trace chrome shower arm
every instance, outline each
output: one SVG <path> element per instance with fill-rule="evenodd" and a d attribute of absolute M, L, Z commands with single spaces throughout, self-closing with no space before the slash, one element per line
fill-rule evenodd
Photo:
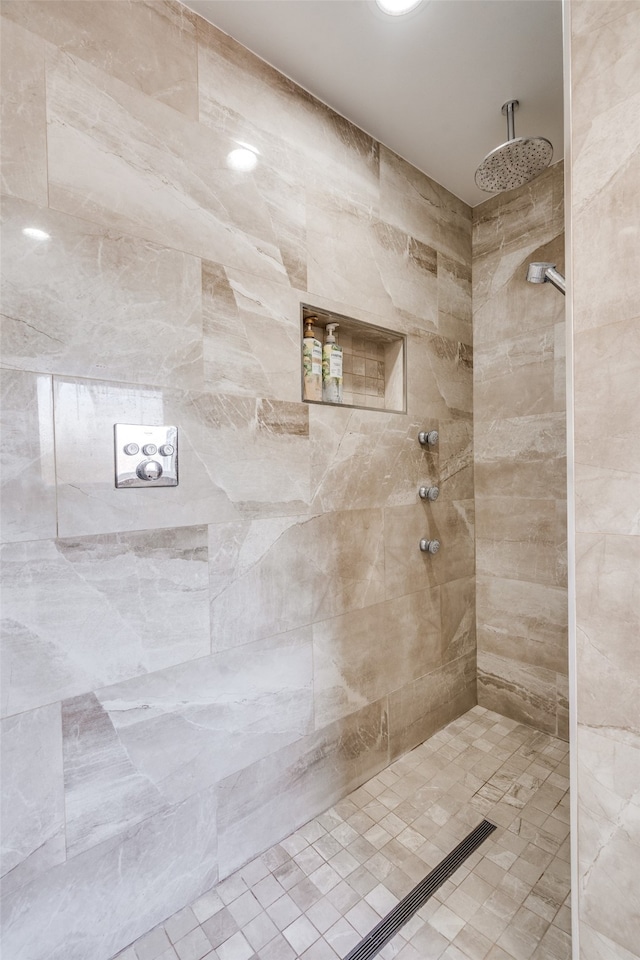
<path fill-rule="evenodd" d="M 566 282 L 564 276 L 557 271 L 554 267 L 549 267 L 545 272 L 545 280 L 553 284 L 563 295 L 566 295 Z"/>

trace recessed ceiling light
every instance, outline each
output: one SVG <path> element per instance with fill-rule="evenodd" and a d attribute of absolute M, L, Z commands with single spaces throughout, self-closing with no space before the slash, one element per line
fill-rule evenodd
<path fill-rule="evenodd" d="M 249 147 L 240 147 L 231 151 L 227 156 L 226 161 L 228 166 L 232 169 L 244 172 L 251 172 L 256 166 L 258 161 L 257 152 Z"/>
<path fill-rule="evenodd" d="M 27 227 L 22 229 L 22 232 L 24 235 L 34 239 L 41 240 L 50 239 L 50 234 L 43 230 L 35 227 Z"/>
<path fill-rule="evenodd" d="M 376 0 L 378 7 L 385 13 L 393 16 L 397 16 L 405 14 L 417 7 L 423 0 Z"/>

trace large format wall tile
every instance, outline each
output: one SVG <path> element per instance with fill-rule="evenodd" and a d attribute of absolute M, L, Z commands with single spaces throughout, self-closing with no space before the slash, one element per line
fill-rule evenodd
<path fill-rule="evenodd" d="M 578 530 L 619 534 L 640 534 L 640 505 L 637 494 L 640 477 L 640 453 L 637 439 L 640 434 L 640 406 L 637 401 L 636 388 L 640 378 L 640 321 L 637 311 L 633 319 L 609 323 L 577 334 L 575 340 L 575 390 L 582 400 L 575 414 L 576 443 L 575 447 L 577 491 L 576 498 L 576 525 Z"/>
<path fill-rule="evenodd" d="M 390 757 L 394 759 L 425 740 L 452 719 L 469 709 L 476 703 L 476 659 L 475 651 L 441 667 L 405 686 L 389 696 Z"/>
<path fill-rule="evenodd" d="M 384 512 L 385 522 L 385 582 L 387 599 L 422 590 L 427 584 L 436 585 L 473 575 L 475 568 L 473 531 L 474 527 L 474 501 L 456 501 L 450 502 L 437 500 L 434 504 L 421 502 L 411 506 L 386 508 Z M 441 544 L 440 551 L 434 555 L 422 553 L 419 548 L 419 540 L 424 539 L 439 539 Z"/>
<path fill-rule="evenodd" d="M 216 805 L 212 789 L 198 795 L 55 867 L 5 898 L 3 913 L 3 952 L 8 957 L 27 957 L 36 960 L 106 960 L 181 907 L 194 901 L 217 882 Z M 42 917 L 42 923 L 33 923 L 33 917 Z"/>
<path fill-rule="evenodd" d="M 579 533 L 576 538 L 576 602 L 578 622 L 578 707 L 581 723 L 596 727 L 614 728 L 640 736 L 640 719 L 637 708 L 640 691 L 640 650 L 635 640 L 640 634 L 640 585 L 638 575 L 640 568 L 640 536 L 611 536 Z"/>
<path fill-rule="evenodd" d="M 484 420 L 519 417 L 550 413 L 554 410 L 555 342 L 555 328 L 551 326 L 538 331 L 490 343 L 474 348 L 474 401 Z"/>
<path fill-rule="evenodd" d="M 566 674 L 568 667 L 567 615 L 566 588 L 532 581 L 507 578 L 484 574 L 479 569 L 477 585 L 478 635 L 482 649 L 490 653 Z"/>
<path fill-rule="evenodd" d="M 51 207 L 83 218 L 94 219 L 115 230 L 199 256 L 274 278 L 286 278 L 268 203 L 269 193 L 286 191 L 286 182 L 260 182 L 260 175 L 235 171 L 227 167 L 225 157 L 236 144 L 164 105 L 154 101 L 74 57 L 56 55 L 48 65 L 48 139 L 49 195 Z M 298 206 L 294 214 L 302 216 Z"/>
<path fill-rule="evenodd" d="M 300 293 L 287 285 L 204 260 L 202 267 L 204 344 L 204 377 L 208 389 L 222 394 L 277 398 L 281 400 L 300 401 L 302 393 L 300 362 L 301 340 L 300 307 Z"/>
<path fill-rule="evenodd" d="M 3 893 L 9 892 L 65 859 L 65 816 L 62 771 L 62 736 L 59 704 L 53 704 L 3 720 L 1 724 L 2 736 L 2 863 L 1 868 Z"/>
<path fill-rule="evenodd" d="M 70 540 L 38 541 L 5 545 L 2 552 L 4 575 L 4 616 L 2 714 L 9 715 L 95 689 L 109 683 L 208 654 L 210 647 L 207 601 L 207 557 L 206 530 L 193 527 Z"/>
<path fill-rule="evenodd" d="M 193 394 L 124 384 L 59 379 L 55 381 L 56 444 L 58 483 L 59 532 L 62 536 L 221 521 L 242 517 L 298 514 L 308 507 L 310 486 L 307 405 L 204 393 Z M 115 423 L 170 424 L 178 426 L 179 486 L 154 489 L 114 488 L 113 428 Z"/>
<path fill-rule="evenodd" d="M 125 0 L 120 16 L 113 16 L 107 6 L 86 0 L 4 0 L 3 15 L 46 39 L 67 53 L 81 58 L 146 94 L 196 119 L 198 115 L 195 15 L 180 3 L 169 0 L 157 2 L 136 2 Z M 144 37 L 144 58 L 140 56 L 140 38 Z"/>
<path fill-rule="evenodd" d="M 321 811 L 387 766 L 389 761 L 386 698 L 325 727 L 321 731 L 296 743 L 228 778 L 219 785 L 218 810 L 220 877 L 227 876 L 258 852 L 273 844 L 307 821 L 311 811 Z"/>
<path fill-rule="evenodd" d="M 428 478 L 425 474 L 425 462 L 434 458 L 426 456 L 416 437 L 424 425 L 418 418 L 383 412 L 372 417 L 369 411 L 312 406 L 309 412 L 312 449 L 312 505 L 314 509 L 326 511 L 415 503 L 418 489 Z"/>
<path fill-rule="evenodd" d="M 395 227 L 350 204 L 320 192 L 307 198 L 308 286 L 309 291 L 347 303 L 355 303 L 385 319 L 397 315 L 418 318 L 430 330 L 437 331 L 437 255 L 436 250 Z M 368 250 L 368 256 L 362 257 L 362 249 Z"/>
<path fill-rule="evenodd" d="M 2 126 L 1 155 L 2 162 L 1 179 L 3 193 L 46 206 L 48 197 L 45 86 L 45 55 L 46 45 L 42 40 L 5 19 L 2 26 L 1 45 L 2 60 L 1 75 L 1 104 Z M 3 5 L 16 11 L 25 5 L 17 2 Z"/>
<path fill-rule="evenodd" d="M 552 735 L 556 735 L 556 710 L 557 700 L 556 673 L 545 668 L 524 663 L 518 660 L 494 655 L 478 648 L 478 697 L 480 704 L 499 713 L 535 727 Z"/>
<path fill-rule="evenodd" d="M 318 728 L 366 706 L 439 666 L 442 658 L 441 644 L 439 588 L 435 587 L 316 623 L 313 628 L 315 721 Z"/>
<path fill-rule="evenodd" d="M 309 733 L 313 727 L 311 630 L 307 628 L 254 644 L 152 673 L 63 703 L 63 729 L 65 740 L 65 785 L 67 801 L 67 843 L 72 855 L 122 832 L 126 828 L 205 789 L 233 773 Z"/>
<path fill-rule="evenodd" d="M 100 4 L 76 0 L 7 0 L 3 84 L 7 90 L 5 291 L 6 436 L 12 442 L 3 500 L 10 518 L 6 544 L 8 616 L 4 706 L 23 744 L 48 719 L 39 783 L 23 755 L 12 752 L 13 786 L 43 818 L 11 829 L 18 841 L 9 859 L 4 950 L 30 960 L 105 960 L 224 876 L 386 766 L 389 760 L 388 699 L 393 699 L 393 750 L 408 749 L 475 703 L 472 417 L 471 209 L 175 0 L 129 0 Z M 301 304 L 388 328 L 406 337 L 406 413 L 306 405 L 301 394 Z M 115 489 L 113 443 L 116 422 L 178 426 L 180 481 L 178 488 Z M 437 576 L 416 548 L 426 518 L 443 541 Z M 234 170 L 230 153 L 242 146 L 255 155 L 253 171 Z M 442 494 L 433 509 L 418 499 L 419 486 L 438 484 Z M 416 435 L 424 428 L 440 430 L 440 445 L 423 450 Z M 20 232 L 29 224 L 51 234 L 38 245 Z"/>
<path fill-rule="evenodd" d="M 56 500 L 54 462 L 53 403 L 51 377 L 5 369 L 0 374 L 2 445 L 1 451 L 2 473 L 1 493 L 2 497 L 1 529 L 3 541 L 42 539 L 54 537 L 56 533 Z"/>
<path fill-rule="evenodd" d="M 566 445 L 565 414 L 553 413 L 548 415 L 474 422 L 474 476 L 477 496 L 510 496 L 516 498 L 525 497 L 539 500 L 546 498 L 556 499 L 566 497 Z"/>
<path fill-rule="evenodd" d="M 442 337 L 416 327 L 411 327 L 407 363 L 408 391 L 408 412 L 414 416 L 423 415 L 425 410 L 430 410 L 430 415 L 443 419 L 469 418 L 472 412 L 472 378 L 473 360 L 471 347 L 461 342 Z"/>
<path fill-rule="evenodd" d="M 640 805 L 637 787 L 637 772 L 640 762 L 640 741 L 637 736 L 612 730 L 595 731 L 581 725 L 578 738 L 580 766 L 578 783 L 580 826 L 579 869 L 579 889 L 582 911 L 591 926 L 600 932 L 615 945 L 635 956 L 640 942 L 640 918 L 635 907 L 640 899 L 640 879 L 637 867 L 640 856 Z M 612 952 L 611 957 L 626 956 L 622 952 Z"/>
<path fill-rule="evenodd" d="M 90 222 L 32 206 L 24 202 L 7 200 L 3 205 L 2 256 L 3 298 L 2 328 L 4 365 L 61 374 L 199 389 L 202 385 L 202 331 L 200 283 L 200 262 L 195 257 L 111 232 Z M 35 225 L 49 234 L 50 239 L 38 240 L 23 235 L 24 228 Z"/>
<path fill-rule="evenodd" d="M 637 960 L 640 940 L 638 869 L 640 846 L 638 798 L 640 794 L 640 716 L 638 708 L 638 646 L 640 594 L 639 404 L 640 342 L 639 332 L 638 221 L 640 214 L 640 4 L 635 0 L 625 3 L 572 0 L 567 18 L 571 60 L 571 205 L 575 456 L 576 546 L 575 573 L 577 756 L 578 815 L 572 824 L 579 869 L 577 897 L 580 949 L 586 960 Z"/>
<path fill-rule="evenodd" d="M 471 212 L 468 206 L 386 147 L 380 146 L 380 215 L 386 220 L 429 246 L 437 246 L 441 252 L 467 265 L 471 263 Z"/>
<path fill-rule="evenodd" d="M 486 575 L 556 585 L 566 584 L 566 563 L 562 561 L 566 553 L 566 522 L 558 524 L 557 519 L 558 508 L 556 500 L 533 500 L 522 497 L 517 499 L 517 509 L 514 509 L 514 499 L 507 497 L 486 497 L 478 500 L 476 518 L 476 559 L 478 571 Z"/>
<path fill-rule="evenodd" d="M 437 263 L 438 291 L 438 333 L 469 345 L 473 343 L 471 285 L 471 270 L 468 259 L 461 262 L 438 252 Z"/>
<path fill-rule="evenodd" d="M 198 73 L 201 121 L 215 130 L 223 129 L 238 143 L 249 143 L 267 162 L 287 171 L 302 170 L 306 182 L 347 199 L 365 210 L 377 209 L 379 190 L 378 166 L 379 146 L 377 142 L 297 86 L 262 60 L 201 19 L 198 23 L 199 47 Z"/>
<path fill-rule="evenodd" d="M 218 650 L 240 645 L 306 624 L 372 605 L 384 599 L 384 563 L 382 510 L 352 510 L 324 514 L 309 518 L 293 518 L 210 525 L 211 625 L 213 649 Z"/>

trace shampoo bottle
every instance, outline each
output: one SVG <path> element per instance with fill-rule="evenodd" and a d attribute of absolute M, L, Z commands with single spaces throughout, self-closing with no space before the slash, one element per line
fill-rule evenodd
<path fill-rule="evenodd" d="M 322 344 L 316 337 L 313 330 L 313 325 L 318 317 L 309 317 L 304 320 L 305 328 L 303 342 L 303 400 L 322 401 Z"/>
<path fill-rule="evenodd" d="M 331 323 L 326 326 L 327 335 L 323 349 L 322 370 L 322 397 L 325 402 L 336 403 L 343 403 L 343 364 L 342 347 L 336 343 L 334 333 L 337 323 Z"/>

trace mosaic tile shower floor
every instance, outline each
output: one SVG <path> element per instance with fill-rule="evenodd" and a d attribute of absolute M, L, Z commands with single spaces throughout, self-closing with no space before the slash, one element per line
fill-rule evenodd
<path fill-rule="evenodd" d="M 476 706 L 344 799 L 286 838 L 117 955 L 117 960 L 329 960 L 342 957 L 485 817 L 497 824 L 498 828 L 378 954 L 387 960 L 570 960 L 568 744 Z"/>

